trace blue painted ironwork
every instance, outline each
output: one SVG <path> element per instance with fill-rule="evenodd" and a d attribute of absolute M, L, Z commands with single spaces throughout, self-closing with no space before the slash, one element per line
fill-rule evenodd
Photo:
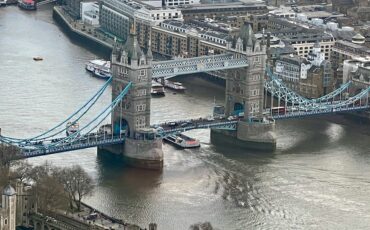
<path fill-rule="evenodd" d="M 232 54 L 220 54 L 222 55 L 204 56 L 192 58 L 180 59 L 153 63 L 152 70 L 152 78 L 168 78 L 179 75 L 197 73 L 211 71 L 232 69 L 244 67 L 248 66 L 247 59 L 243 57 L 239 58 Z"/>
<path fill-rule="evenodd" d="M 49 138 L 53 137 L 63 132 L 70 127 L 66 126 L 67 122 L 72 121 L 72 123 L 74 122 L 78 122 L 92 107 L 95 104 L 112 81 L 112 77 L 107 80 L 107 82 L 101 87 L 102 88 L 98 91 L 80 108 L 64 120 L 52 128 L 48 130 L 45 132 L 33 137 L 29 138 L 22 139 L 9 137 L 5 136 L 0 136 L 0 141 L 11 144 L 12 143 L 19 143 L 29 141 L 40 141 Z M 46 135 L 57 129 L 59 128 L 62 127 L 63 129 L 49 135 Z M 78 114 L 81 113 L 77 118 L 73 119 L 71 119 Z"/>
<path fill-rule="evenodd" d="M 94 132 L 95 129 L 100 126 L 105 119 L 112 113 L 115 108 L 121 101 L 128 92 L 132 85 L 130 82 L 121 93 L 102 111 L 93 119 L 86 125 L 80 129 L 76 132 L 66 137 L 50 139 L 45 138 L 40 141 L 25 140 L 24 142 L 13 143 L 13 145 L 20 147 L 25 157 L 29 157 L 68 151 L 108 144 L 122 143 L 125 137 L 121 135 L 113 135 L 112 130 L 110 134 L 97 132 Z"/>
<path fill-rule="evenodd" d="M 125 137 L 124 133 L 125 127 L 120 122 L 119 126 L 111 127 L 110 134 L 103 130 L 96 131 L 113 111 L 129 91 L 131 87 L 130 82 L 121 93 L 104 109 L 94 118 L 79 130 L 72 134 L 66 137 L 56 138 L 56 136 L 69 128 L 65 126 L 68 121 L 77 122 L 86 114 L 99 98 L 112 80 L 110 78 L 105 85 L 89 100 L 79 109 L 65 120 L 49 130 L 37 136 L 25 139 L 21 139 L 3 136 L 0 136 L 0 142 L 15 145 L 21 148 L 25 157 L 31 157 L 75 150 L 99 146 L 124 143 Z M 339 88 L 328 94 L 316 99 L 309 99 L 302 96 L 290 89 L 267 68 L 267 79 L 265 82 L 265 89 L 271 93 L 271 107 L 273 107 L 273 98 L 278 98 L 278 106 L 283 106 L 283 112 L 274 112 L 273 109 L 265 109 L 265 118 L 255 118 L 251 117 L 247 122 L 259 123 L 274 122 L 275 120 L 308 117 L 319 115 L 370 109 L 369 100 L 370 87 L 363 90 L 357 94 L 350 96 L 347 92 L 352 85 L 350 81 Z M 243 57 L 237 57 L 231 54 L 221 54 L 223 55 L 205 56 L 196 58 L 172 60 L 153 64 L 153 78 L 163 77 L 166 78 L 175 75 L 187 74 L 201 72 L 240 68 L 248 65 L 247 60 Z M 152 126 L 156 129 L 157 137 L 162 138 L 174 134 L 196 129 L 207 129 L 209 128 L 236 131 L 238 121 L 244 119 L 243 107 L 237 106 L 234 110 L 233 116 L 227 118 L 209 118 L 180 121 L 173 121 Z M 62 131 L 56 129 L 63 127 Z M 113 126 L 107 123 L 108 127 Z"/>

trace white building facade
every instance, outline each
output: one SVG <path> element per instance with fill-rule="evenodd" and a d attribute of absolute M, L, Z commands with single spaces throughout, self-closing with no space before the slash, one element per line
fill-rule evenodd
<path fill-rule="evenodd" d="M 86 24 L 94 26 L 98 26 L 99 24 L 99 4 L 96 2 L 81 2 L 80 12 L 80 16 L 83 22 Z"/>
<path fill-rule="evenodd" d="M 12 186 L 11 185 L 7 185 L 3 190 L 2 195 L 2 200 L 0 208 L 0 230 L 15 230 L 16 228 L 16 192 Z"/>

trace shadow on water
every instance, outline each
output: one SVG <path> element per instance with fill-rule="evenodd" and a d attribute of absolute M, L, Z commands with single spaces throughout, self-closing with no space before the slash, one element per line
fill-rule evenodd
<path fill-rule="evenodd" d="M 223 144 L 219 144 L 215 143 L 217 144 L 213 144 L 212 150 L 216 152 L 221 154 L 228 158 L 236 160 L 236 159 L 241 160 L 243 159 L 247 160 L 250 158 L 252 159 L 256 157 L 259 158 L 263 158 L 267 159 L 270 158 L 274 158 L 275 154 L 275 152 L 267 151 L 256 150 L 246 149 L 238 146 Z"/>
<path fill-rule="evenodd" d="M 151 170 L 147 170 L 138 168 L 131 167 L 125 162 L 123 158 L 119 157 L 111 157 L 109 153 L 99 150 L 101 151 L 97 156 L 98 183 L 103 186 L 111 184 L 111 183 L 120 188 L 124 187 L 129 188 L 133 190 L 144 191 L 146 192 L 159 186 L 162 179 L 162 171 Z"/>

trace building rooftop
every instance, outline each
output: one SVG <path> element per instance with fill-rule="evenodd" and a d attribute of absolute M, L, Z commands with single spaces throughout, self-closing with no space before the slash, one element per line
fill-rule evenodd
<path fill-rule="evenodd" d="M 16 194 L 16 192 L 14 188 L 9 184 L 3 189 L 3 190 L 2 194 L 6 196 L 12 196 Z"/>
<path fill-rule="evenodd" d="M 284 61 L 292 64 L 299 65 L 302 63 L 306 64 L 310 64 L 310 63 L 307 59 L 295 54 L 290 54 L 288 55 L 282 55 L 280 59 L 282 61 Z"/>
<path fill-rule="evenodd" d="M 227 33 L 219 31 L 217 31 L 211 28 L 206 28 L 191 22 L 187 22 L 187 23 L 177 20 L 166 20 L 161 23 L 161 28 L 164 29 L 178 32 L 183 33 L 193 33 L 195 34 L 204 40 L 210 40 L 221 44 L 226 45 L 226 41 L 232 41 L 232 36 Z M 221 40 L 216 40 L 219 39 Z"/>
<path fill-rule="evenodd" d="M 201 4 L 187 5 L 180 7 L 182 11 L 193 10 L 203 10 L 210 9 L 208 10 L 215 9 L 236 8 L 254 8 L 258 7 L 262 9 L 267 9 L 266 4 L 262 3 L 248 3 L 232 2 L 228 2 L 230 3 L 226 3 L 206 4 Z"/>
<path fill-rule="evenodd" d="M 357 44 L 355 44 L 351 42 L 342 40 L 338 40 L 337 42 L 336 40 L 336 44 L 341 44 L 355 49 L 362 50 L 366 52 L 369 52 L 370 54 L 370 49 L 364 46 Z"/>

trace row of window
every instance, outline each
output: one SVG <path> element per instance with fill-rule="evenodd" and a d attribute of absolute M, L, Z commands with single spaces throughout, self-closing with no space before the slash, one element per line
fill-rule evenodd
<path fill-rule="evenodd" d="M 146 126 L 146 120 L 145 116 L 138 116 L 136 119 L 136 128 L 138 129 L 147 127 Z"/>
<path fill-rule="evenodd" d="M 136 112 L 142 112 L 146 111 L 146 104 L 140 104 L 136 105 Z"/>

